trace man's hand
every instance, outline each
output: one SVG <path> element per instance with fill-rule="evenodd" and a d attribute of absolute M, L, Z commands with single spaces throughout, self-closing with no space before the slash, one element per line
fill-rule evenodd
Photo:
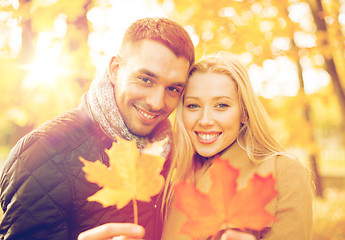
<path fill-rule="evenodd" d="M 233 230 L 228 230 L 222 235 L 221 240 L 256 240 L 256 239 L 253 235 L 246 233 Z"/>
<path fill-rule="evenodd" d="M 141 239 L 144 237 L 145 231 L 143 227 L 139 225 L 128 223 L 108 223 L 91 229 L 81 233 L 78 237 L 78 240 L 106 240 L 111 239 L 132 240 L 136 240 Z"/>

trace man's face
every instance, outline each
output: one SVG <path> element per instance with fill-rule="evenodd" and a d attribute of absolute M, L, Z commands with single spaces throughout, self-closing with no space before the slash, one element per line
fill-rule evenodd
<path fill-rule="evenodd" d="M 186 83 L 189 68 L 189 64 L 188 60 L 182 57 L 176 57 L 172 51 L 161 43 L 150 40 L 142 40 L 135 50 L 131 50 L 129 55 L 124 62 L 115 57 L 111 60 L 109 69 L 111 81 L 114 86 L 115 99 L 126 125 L 133 134 L 140 136 L 144 136 L 149 135 L 158 124 L 169 116 L 176 107 L 179 99 Z"/>

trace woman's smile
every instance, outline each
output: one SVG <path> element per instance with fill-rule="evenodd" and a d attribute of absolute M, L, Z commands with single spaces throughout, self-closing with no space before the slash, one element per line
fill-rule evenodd
<path fill-rule="evenodd" d="M 196 131 L 195 133 L 197 136 L 198 141 L 203 144 L 211 144 L 218 140 L 219 135 L 220 137 L 221 132 L 206 132 Z"/>

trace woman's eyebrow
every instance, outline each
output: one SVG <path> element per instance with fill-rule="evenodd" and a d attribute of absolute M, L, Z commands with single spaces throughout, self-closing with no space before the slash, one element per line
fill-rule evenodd
<path fill-rule="evenodd" d="M 189 96 L 185 96 L 185 99 L 197 99 L 195 100 L 200 99 L 199 97 Z"/>
<path fill-rule="evenodd" d="M 226 99 L 232 100 L 234 99 L 230 96 L 219 96 L 215 97 L 216 100 L 225 98 Z"/>

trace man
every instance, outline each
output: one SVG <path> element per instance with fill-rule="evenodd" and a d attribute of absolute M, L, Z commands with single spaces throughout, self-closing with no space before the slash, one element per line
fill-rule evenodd
<path fill-rule="evenodd" d="M 126 30 L 118 56 L 113 57 L 110 61 L 107 73 L 96 78 L 92 83 L 88 92 L 84 95 L 80 106 L 45 123 L 21 139 L 12 150 L 5 164 L 1 178 L 1 205 L 4 213 L 0 226 L 0 239 L 76 239 L 81 232 L 105 223 L 114 222 L 120 230 L 113 235 L 128 234 L 123 230 L 133 222 L 132 206 L 127 206 L 119 210 L 114 207 L 103 208 L 98 202 L 87 202 L 87 198 L 99 190 L 98 185 L 87 182 L 79 157 L 92 161 L 99 160 L 107 165 L 109 160 L 104 150 L 111 147 L 117 136 L 129 140 L 135 140 L 139 149 L 144 148 L 147 143 L 161 140 L 170 135 L 170 126 L 167 118 L 175 108 L 186 83 L 189 68 L 194 63 L 194 47 L 189 35 L 181 26 L 170 20 L 163 18 L 147 18 L 136 21 Z M 139 202 L 139 224 L 145 228 L 145 239 L 160 239 L 160 223 L 157 216 L 159 212 L 154 199 L 149 203 Z M 168 145 L 165 152 L 169 151 Z"/>

